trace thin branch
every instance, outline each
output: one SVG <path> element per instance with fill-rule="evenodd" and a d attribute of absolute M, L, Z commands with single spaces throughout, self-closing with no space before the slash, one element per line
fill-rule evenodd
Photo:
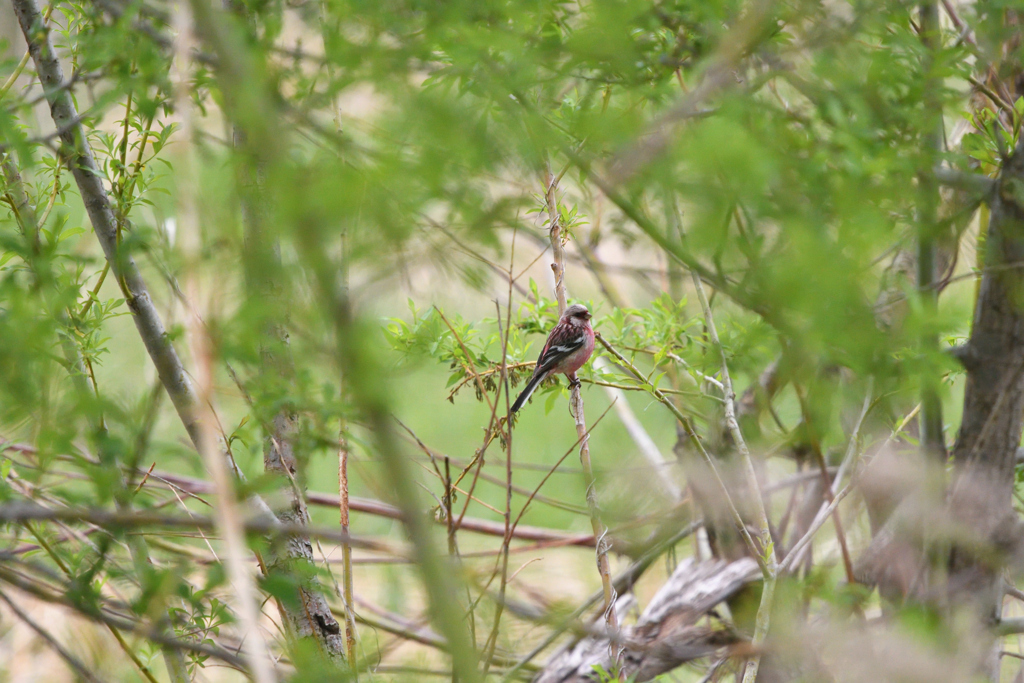
<path fill-rule="evenodd" d="M 188 516 L 160 514 L 151 510 L 135 509 L 128 511 L 115 510 L 68 508 L 48 508 L 33 502 L 17 502 L 0 505 L 0 523 L 22 523 L 28 521 L 79 522 L 89 524 L 108 529 L 127 529 L 151 527 L 187 528 L 207 531 L 217 528 L 217 521 L 210 517 L 196 515 Z M 342 533 L 334 528 L 276 523 L 262 514 L 255 518 L 243 522 L 242 527 L 247 534 L 267 534 L 272 538 L 285 538 L 289 536 L 297 536 L 320 539 L 339 543 L 346 542 L 356 547 L 379 552 L 393 553 L 394 549 L 383 543 Z"/>
<path fill-rule="evenodd" d="M 713 459 L 706 450 L 690 419 L 686 416 L 657 388 L 652 385 L 634 365 L 613 347 L 598 333 L 595 337 L 613 357 L 639 381 L 647 386 L 656 399 L 668 408 L 677 419 L 708 466 L 720 488 L 734 522 L 750 553 L 758 562 L 766 576 L 770 571 L 760 550 L 750 534 Z"/>
<path fill-rule="evenodd" d="M 691 272 L 695 290 L 703 312 L 709 336 L 713 345 L 718 349 L 721 357 L 722 381 L 725 391 L 725 422 L 740 453 L 757 516 L 762 550 L 766 559 L 760 563 L 765 572 L 760 604 L 755 618 L 755 628 L 751 645 L 756 653 L 761 647 L 767 637 L 773 603 L 777 571 L 777 560 L 763 497 L 748 447 L 740 429 L 736 416 L 735 395 L 728 368 L 726 352 L 719 339 L 712 312 L 700 278 L 696 273 Z M 749 659 L 744 674 L 742 683 L 752 683 L 756 680 L 761 657 L 756 654 Z"/>
<path fill-rule="evenodd" d="M 590 513 L 591 523 L 597 543 L 596 552 L 598 570 L 601 577 L 604 594 L 604 616 L 609 629 L 616 630 L 617 623 L 614 607 L 616 595 L 612 582 L 608 556 L 609 545 L 607 539 L 608 530 L 601 519 L 597 500 L 596 483 L 590 459 L 589 441 L 580 386 L 574 375 L 570 379 L 570 411 L 573 416 L 580 445 L 580 459 L 586 486 L 586 497 Z M 555 281 L 555 293 L 560 318 L 567 307 L 567 296 L 564 278 L 564 255 L 561 219 L 556 196 L 556 181 L 549 167 L 544 174 L 545 201 L 548 217 L 553 261 L 551 265 Z"/>
<path fill-rule="evenodd" d="M 50 603 L 59 604 L 72 609 L 90 620 L 141 636 L 160 645 L 215 657 L 240 670 L 244 670 L 244 662 L 237 656 L 221 647 L 180 639 L 166 635 L 161 631 L 147 625 L 99 611 L 94 608 L 86 608 L 70 600 L 64 593 L 56 594 L 44 589 L 7 568 L 0 562 L 0 579 L 37 598 Z"/>
<path fill-rule="evenodd" d="M 505 464 L 506 468 L 504 521 L 505 531 L 499 555 L 500 573 L 499 591 L 492 630 L 484 647 L 483 678 L 486 680 L 500 632 L 500 628 L 508 582 L 508 566 L 512 527 L 513 471 L 512 463 L 513 433 L 509 429 L 505 443 Z M 505 324 L 502 326 L 500 305 L 495 302 L 499 332 L 502 343 L 501 375 L 499 385 L 499 392 L 504 388 L 506 424 L 511 418 L 511 409 L 510 384 L 507 366 L 509 338 L 511 331 L 512 291 L 513 281 L 509 275 L 508 303 Z M 513 232 L 509 272 L 511 272 L 515 251 L 515 234 Z"/>
<path fill-rule="evenodd" d="M 514 537 L 521 540 L 547 542 L 579 546 L 594 547 L 594 537 L 589 534 L 568 533 L 532 526 L 521 526 L 513 532 Z M 401 512 L 399 508 L 376 500 L 349 496 L 349 510 L 396 520 L 401 520 Z M 156 470 L 152 475 L 153 480 L 173 484 L 190 494 L 213 493 L 213 488 L 210 482 Z M 503 524 L 466 516 L 462 521 L 461 529 L 485 535 L 502 537 L 504 534 Z M 340 498 L 331 494 L 315 492 L 308 492 L 307 499 L 310 504 L 338 509 L 340 505 Z M 438 520 L 438 524 L 444 524 L 444 520 Z M 0 452 L 5 448 L 0 445 Z"/>
<path fill-rule="evenodd" d="M 101 683 L 100 679 L 76 657 L 67 650 L 48 632 L 37 623 L 26 613 L 5 593 L 0 590 L 0 597 L 18 618 L 44 639 L 57 654 L 74 670 L 83 678 L 92 683 Z"/>
<path fill-rule="evenodd" d="M 802 561 L 805 550 L 809 545 L 813 537 L 829 517 L 837 508 L 839 503 L 852 489 L 852 483 L 840 490 L 836 490 L 843 478 L 856 464 L 859 453 L 858 443 L 860 431 L 867 416 L 874 404 L 869 390 L 856 425 L 850 436 L 843 462 L 832 481 L 832 499 L 830 503 L 822 505 L 814 519 L 802 538 L 797 541 L 789 552 L 779 565 L 779 572 L 786 573 L 793 571 Z"/>
<path fill-rule="evenodd" d="M 345 632 L 347 660 L 351 669 L 356 672 L 354 665 L 356 661 L 356 635 L 354 605 L 354 594 L 352 564 L 352 547 L 350 543 L 341 543 L 343 567 L 343 597 L 345 612 Z M 338 451 L 339 467 L 339 500 L 340 528 L 343 533 L 349 534 L 350 514 L 348 467 L 349 449 L 343 425 L 339 432 L 339 447 Z"/>

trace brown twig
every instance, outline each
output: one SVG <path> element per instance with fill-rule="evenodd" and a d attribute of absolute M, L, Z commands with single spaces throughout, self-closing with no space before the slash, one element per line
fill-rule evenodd
<path fill-rule="evenodd" d="M 823 493 L 826 503 L 831 503 L 834 499 L 832 488 L 832 483 L 817 434 L 812 422 L 804 391 L 795 381 L 794 386 L 805 424 L 809 433 L 810 448 L 820 471 L 823 487 Z M 846 537 L 838 511 L 837 509 L 832 516 L 837 538 L 840 548 L 847 580 L 851 584 L 857 583 L 852 561 L 848 548 Z"/>
<path fill-rule="evenodd" d="M 570 378 L 570 411 L 574 418 L 576 429 L 580 442 L 580 459 L 586 486 L 586 497 L 590 513 L 592 526 L 597 543 L 596 549 L 597 563 L 604 593 L 604 616 L 609 629 L 613 630 L 618 626 L 614 608 L 616 594 L 612 581 L 608 556 L 609 544 L 607 538 L 608 530 L 601 519 L 597 500 L 596 481 L 590 460 L 589 437 L 585 419 L 583 402 L 579 383 L 573 374 Z M 557 183 L 551 171 L 548 167 L 544 173 L 545 202 L 549 223 L 550 238 L 553 257 L 552 269 L 555 281 L 555 293 L 560 317 L 567 308 L 567 294 L 564 279 L 564 255 L 561 219 L 556 199 Z"/>
<path fill-rule="evenodd" d="M 736 418 L 735 395 L 729 372 L 725 350 L 719 339 L 712 312 L 699 275 L 691 271 L 692 279 L 704 316 L 711 342 L 719 350 L 722 370 L 722 381 L 725 391 L 725 420 L 742 459 L 749 489 L 754 500 L 763 557 L 759 560 L 764 580 L 760 604 L 756 615 L 754 632 L 751 644 L 755 652 L 763 645 L 769 629 L 778 565 L 763 496 L 750 453 Z M 743 683 L 752 683 L 756 680 L 761 657 L 755 654 L 748 661 L 743 677 Z M 823 469 L 826 477 L 828 472 Z"/>
<path fill-rule="evenodd" d="M 499 556 L 500 570 L 499 594 L 496 603 L 495 615 L 492 629 L 484 648 L 483 678 L 486 679 L 500 632 L 500 627 L 508 581 L 508 566 L 512 527 L 512 505 L 513 483 L 512 454 L 512 429 L 506 436 L 505 449 L 506 478 L 505 485 L 505 509 L 503 515 L 505 533 L 503 537 Z M 500 387 L 504 387 L 506 423 L 511 419 L 511 401 L 507 362 L 508 343 L 511 330 L 512 290 L 513 282 L 510 275 L 509 282 L 507 315 L 505 325 L 501 326 L 501 314 L 500 305 L 495 301 L 499 331 L 502 342 L 501 382 Z M 511 253 L 511 259 L 514 263 L 515 233 L 513 233 Z M 511 274 L 512 262 L 509 270 Z"/>
<path fill-rule="evenodd" d="M 345 631 L 347 659 L 351 670 L 355 672 L 356 652 L 354 609 L 354 592 L 352 566 L 352 547 L 350 543 L 344 541 L 341 545 L 343 568 L 343 594 L 345 613 Z M 345 434 L 345 428 L 343 424 L 339 432 L 339 447 L 338 451 L 339 465 L 339 501 L 340 527 L 342 532 L 348 536 L 350 528 L 350 522 L 349 515 L 350 511 L 348 469 L 349 448 Z"/>

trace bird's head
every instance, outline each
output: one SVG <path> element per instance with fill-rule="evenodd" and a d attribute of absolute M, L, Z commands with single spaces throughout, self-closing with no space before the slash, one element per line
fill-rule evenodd
<path fill-rule="evenodd" d="M 579 323 L 583 323 L 591 319 L 591 314 L 587 308 L 580 304 L 573 304 L 566 309 L 562 317 L 563 320 L 575 322 Z"/>

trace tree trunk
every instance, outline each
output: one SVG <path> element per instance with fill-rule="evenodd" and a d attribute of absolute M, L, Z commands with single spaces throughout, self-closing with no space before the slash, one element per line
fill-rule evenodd
<path fill-rule="evenodd" d="M 1024 271 L 1012 266 L 1024 261 L 1024 143 L 1019 144 L 1004 165 L 990 203 L 991 215 L 985 243 L 985 268 L 980 287 L 971 337 L 960 354 L 967 372 L 962 423 L 954 450 L 955 474 L 948 497 L 951 510 L 973 538 L 998 547 L 1007 542 L 1002 531 L 1014 519 L 1011 505 L 1016 457 L 1024 422 Z M 999 599 L 998 582 L 1001 562 L 984 548 L 955 544 L 950 565 L 950 589 L 953 600 L 973 602 L 987 620 L 996 617 Z"/>

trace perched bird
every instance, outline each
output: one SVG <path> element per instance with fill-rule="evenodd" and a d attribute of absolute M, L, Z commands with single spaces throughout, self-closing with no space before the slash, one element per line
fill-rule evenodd
<path fill-rule="evenodd" d="M 567 375 L 572 383 L 578 383 L 574 373 L 584 365 L 592 354 L 595 344 L 595 333 L 590 323 L 591 315 L 586 306 L 575 304 L 568 307 L 550 334 L 540 354 L 533 374 L 522 392 L 511 407 L 511 412 L 515 413 L 526 403 L 538 385 L 553 374 L 561 373 Z"/>

